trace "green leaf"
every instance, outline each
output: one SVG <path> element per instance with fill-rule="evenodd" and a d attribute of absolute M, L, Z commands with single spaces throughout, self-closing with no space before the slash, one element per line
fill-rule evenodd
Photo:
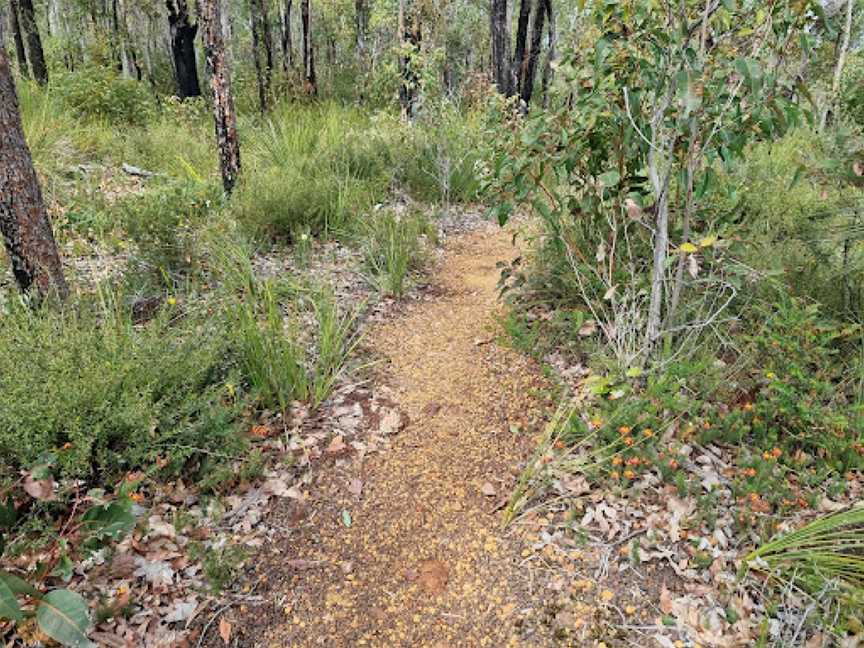
<path fill-rule="evenodd" d="M 4 581 L 0 580 L 0 619 L 5 619 L 17 622 L 23 620 L 23 614 L 14 592 Z"/>
<path fill-rule="evenodd" d="M 599 175 L 598 178 L 605 188 L 610 188 L 618 185 L 620 181 L 620 173 L 616 170 L 611 170 Z"/>
<path fill-rule="evenodd" d="M 83 598 L 77 593 L 64 589 L 58 589 L 47 593 L 38 606 L 36 613 L 36 619 L 40 629 L 53 639 L 66 646 L 77 648 L 96 648 L 95 644 L 90 641 L 85 634 L 90 625 L 90 621 L 87 606 Z"/>
<path fill-rule="evenodd" d="M 10 573 L 4 571 L 0 571 L 0 583 L 4 584 L 16 595 L 27 595 L 36 597 L 38 594 L 37 590 L 24 580 Z"/>
<path fill-rule="evenodd" d="M 117 501 L 103 506 L 95 506 L 86 512 L 83 517 L 87 529 L 102 536 L 106 536 L 116 541 L 121 539 L 133 529 L 136 521 L 127 502 Z"/>
<path fill-rule="evenodd" d="M 642 374 L 642 369 L 639 367 L 631 367 L 626 371 L 626 376 L 630 378 L 639 378 Z"/>

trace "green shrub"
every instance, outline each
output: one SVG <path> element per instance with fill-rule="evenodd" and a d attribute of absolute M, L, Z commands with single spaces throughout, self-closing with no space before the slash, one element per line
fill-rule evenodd
<path fill-rule="evenodd" d="M 857 52 L 849 55 L 843 73 L 840 98 L 840 112 L 843 117 L 850 120 L 860 127 L 864 127 L 864 54 Z"/>
<path fill-rule="evenodd" d="M 140 82 L 123 78 L 115 71 L 106 66 L 97 66 L 93 65 L 72 72 L 53 76 L 52 86 L 68 109 L 80 117 L 88 119 L 104 120 L 113 124 L 146 125 L 154 115 L 154 100 L 146 86 Z"/>
<path fill-rule="evenodd" d="M 59 475 L 107 481 L 128 470 L 158 467 L 172 473 L 189 467 L 189 460 L 210 449 L 229 454 L 241 445 L 234 428 L 236 413 L 225 400 L 225 385 L 232 373 L 224 352 L 225 331 L 219 321 L 167 303 L 159 309 L 154 320 L 143 326 L 133 326 L 131 307 L 113 293 L 103 293 L 100 298 L 68 305 L 62 313 L 46 309 L 35 311 L 13 300 L 0 317 L 0 447 L 7 476 L 33 464 L 45 452 L 57 454 Z"/>
<path fill-rule="evenodd" d="M 159 271 L 174 271 L 188 267 L 192 261 L 194 236 L 197 229 L 221 199 L 221 189 L 215 184 L 197 184 L 188 182 L 183 184 L 169 184 L 127 197 L 116 206 L 122 217 L 121 222 L 136 250 L 136 259 L 151 269 Z"/>
<path fill-rule="evenodd" d="M 419 268 L 425 257 L 425 242 L 435 238 L 435 229 L 421 214 L 398 216 L 389 210 L 376 214 L 362 223 L 364 260 L 366 267 L 379 290 L 384 294 L 401 297 L 405 289 L 405 283 L 411 271 Z"/>

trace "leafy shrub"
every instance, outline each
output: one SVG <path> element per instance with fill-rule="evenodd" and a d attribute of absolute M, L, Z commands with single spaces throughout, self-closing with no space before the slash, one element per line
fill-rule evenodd
<path fill-rule="evenodd" d="M 860 127 L 864 127 L 864 55 L 858 52 L 849 55 L 843 73 L 840 98 L 840 111 L 842 116 L 856 124 Z"/>
<path fill-rule="evenodd" d="M 142 327 L 133 325 L 131 309 L 118 295 L 103 293 L 99 299 L 70 305 L 62 312 L 34 311 L 13 301 L 0 318 L 0 448 L 7 477 L 35 462 L 46 453 L 56 454 L 58 475 L 107 481 L 129 470 L 160 468 L 168 472 L 177 472 L 202 450 L 217 449 L 222 453 L 238 449 L 240 442 L 234 433 L 235 411 L 225 400 L 225 383 L 230 380 L 231 368 L 226 360 L 223 330 L 218 319 L 181 311 L 180 306 L 165 304 L 152 321 Z"/>
<path fill-rule="evenodd" d="M 69 110 L 83 118 L 102 120 L 114 124 L 145 125 L 154 116 L 154 106 L 153 99 L 145 85 L 140 82 L 123 78 L 108 66 L 89 66 L 79 70 L 53 77 L 52 86 Z"/>
<path fill-rule="evenodd" d="M 122 215 L 122 223 L 131 242 L 135 245 L 138 259 L 154 269 L 161 271 L 172 271 L 187 267 L 191 262 L 194 233 L 220 198 L 221 192 L 215 183 L 199 184 L 189 182 L 182 184 L 170 184 L 130 196 L 119 203 L 119 210 Z"/>
<path fill-rule="evenodd" d="M 424 241 L 434 239 L 435 233 L 431 225 L 422 215 L 417 214 L 398 216 L 389 210 L 376 214 L 362 223 L 363 231 L 363 246 L 365 265 L 375 283 L 382 293 L 399 297 L 404 293 L 405 282 L 411 271 L 417 269 L 423 262 L 425 249 Z"/>

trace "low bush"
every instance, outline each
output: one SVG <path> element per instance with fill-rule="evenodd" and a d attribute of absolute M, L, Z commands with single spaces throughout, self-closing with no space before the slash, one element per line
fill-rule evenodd
<path fill-rule="evenodd" d="M 0 447 L 4 460 L 4 479 L 10 479 L 22 468 L 30 467 L 47 452 L 57 456 L 58 476 L 109 482 L 128 470 L 141 469 L 173 473 L 190 468 L 189 461 L 210 449 L 229 454 L 243 445 L 235 434 L 236 411 L 224 388 L 234 371 L 224 352 L 225 332 L 218 320 L 190 311 L 170 300 L 156 310 L 154 320 L 140 327 L 133 323 L 133 307 L 117 294 L 104 292 L 97 297 L 69 305 L 64 311 L 34 310 L 12 299 L 0 318 Z"/>
<path fill-rule="evenodd" d="M 70 111 L 82 118 L 108 121 L 110 124 L 146 125 L 155 114 L 155 101 L 144 83 L 123 78 L 108 66 L 88 66 L 75 71 L 55 76 L 52 80 L 52 87 Z"/>

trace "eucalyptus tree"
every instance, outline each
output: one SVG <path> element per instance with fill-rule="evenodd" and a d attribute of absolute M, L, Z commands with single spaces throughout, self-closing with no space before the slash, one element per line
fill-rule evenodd
<path fill-rule="evenodd" d="M 0 229 L 16 281 L 23 292 L 35 292 L 42 297 L 55 294 L 63 298 L 68 293 L 61 262 L 32 158 L 25 139 L 16 92 L 7 54 L 4 47 L 0 47 L 0 131 L 3 135 L 0 139 Z"/>

